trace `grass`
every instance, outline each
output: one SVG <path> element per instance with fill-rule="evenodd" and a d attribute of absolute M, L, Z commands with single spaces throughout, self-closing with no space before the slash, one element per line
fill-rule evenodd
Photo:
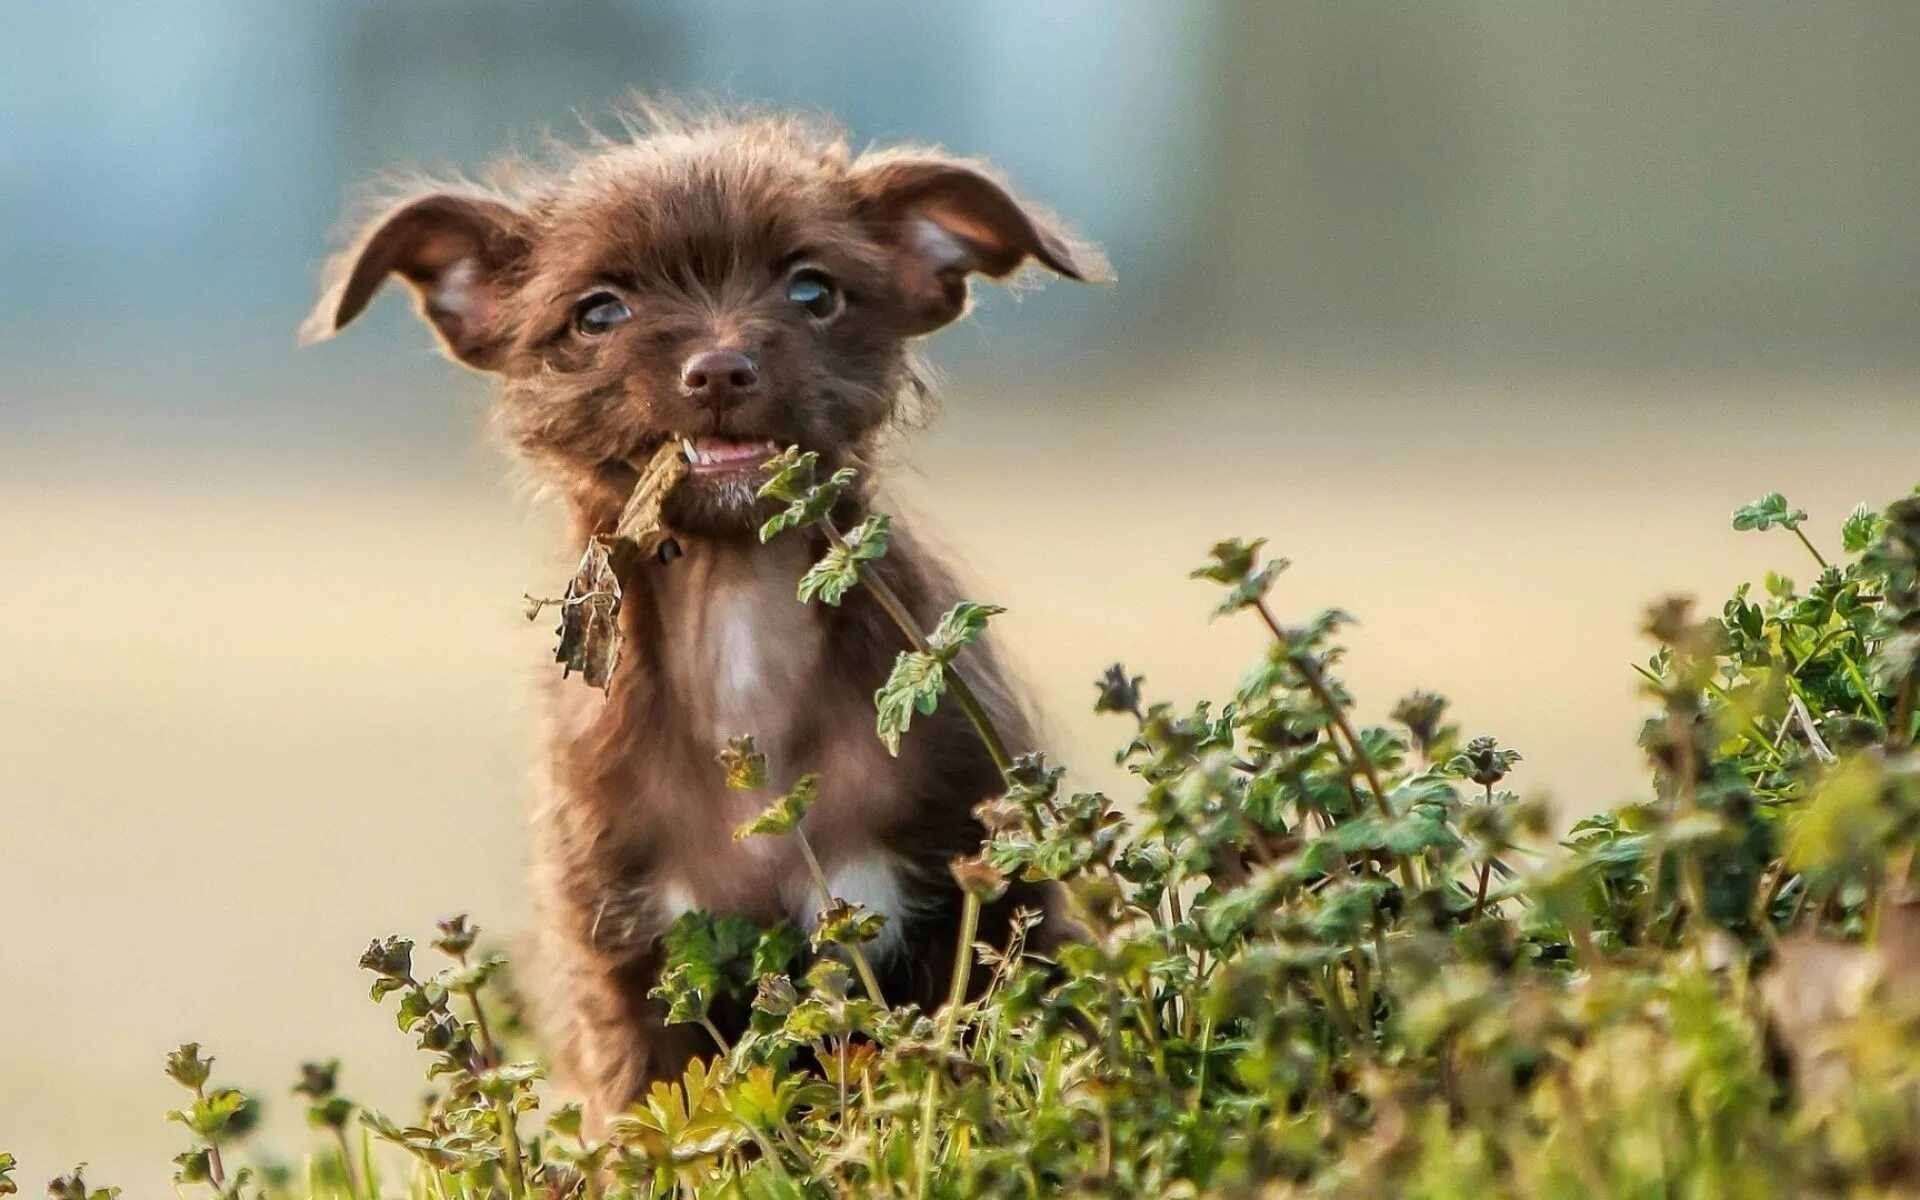
<path fill-rule="evenodd" d="M 317 1136 L 299 1169 L 245 1151 L 258 1100 L 214 1081 L 211 1060 L 190 1044 L 167 1058 L 189 1145 L 174 1162 L 181 1193 L 342 1199 L 684 1196 L 1894 1196 L 1920 1191 L 1920 905 L 1912 886 L 1920 810 L 1915 694 L 1920 658 L 1920 497 L 1846 518 L 1841 561 L 1823 561 L 1801 528 L 1809 517 L 1775 494 L 1735 511 L 1735 528 L 1788 533 L 1782 549 L 1812 553 L 1807 586 L 1775 574 L 1704 616 L 1676 598 L 1648 611 L 1646 799 L 1585 820 L 1554 844 L 1542 809 L 1508 790 L 1521 756 L 1489 735 L 1466 736 L 1437 695 L 1405 697 L 1387 727 L 1357 724 L 1339 672 L 1341 612 L 1289 615 L 1275 594 L 1285 566 L 1256 541 L 1220 542 L 1194 576 L 1221 591 L 1220 617 L 1260 623 L 1269 642 L 1233 696 L 1185 711 L 1153 702 L 1142 680 L 1116 665 L 1098 684 L 1096 707 L 1114 716 L 1133 795 L 1076 792 L 1042 755 L 1010 757 L 969 691 L 960 656 L 1000 610 L 965 602 L 928 632 L 903 622 L 901 659 L 876 697 L 876 734 L 895 747 L 939 703 L 959 703 L 1004 769 L 1007 792 L 981 806 L 990 836 L 979 855 L 953 864 L 971 916 L 1013 876 L 1059 880 L 1087 937 L 1049 961 L 962 938 L 959 967 L 985 963 L 992 986 L 931 1013 L 887 1005 L 860 953 L 880 919 L 828 896 L 814 935 L 695 913 L 672 929 L 660 989 L 674 1019 L 708 1026 L 716 1051 L 599 1132 L 573 1106 L 542 1107 L 537 1053 L 515 1015 L 499 955 L 482 954 L 464 917 L 440 924 L 430 971 L 403 937 L 376 940 L 360 963 L 424 1057 L 434 1094 L 404 1120 L 364 1109 L 341 1092 L 338 1063 L 310 1063 L 295 1088 Z M 885 553 L 884 518 L 841 532 L 802 586 L 802 602 L 834 603 L 874 581 L 862 566 Z M 786 505 L 762 536 L 824 522 L 848 476 L 819 480 L 809 457 L 787 456 L 765 490 Z M 797 837 L 815 791 L 804 783 L 740 831 L 740 837 Z M 765 786 L 752 740 L 740 738 L 715 767 L 733 786 Z M 706 1013 L 728 995 L 751 1001 L 752 1028 L 728 1045 Z M 109 1200 L 77 1171 L 49 1185 L 59 1200 Z"/>

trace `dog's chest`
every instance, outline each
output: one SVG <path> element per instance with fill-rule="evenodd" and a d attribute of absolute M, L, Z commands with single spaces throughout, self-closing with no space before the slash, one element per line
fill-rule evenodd
<path fill-rule="evenodd" d="M 873 955 L 886 958 L 905 948 L 908 927 L 930 902 L 920 868 L 882 843 L 880 831 L 898 825 L 900 805 L 914 792 L 871 731 L 871 682 L 854 680 L 834 662 L 820 608 L 799 602 L 794 588 L 809 564 L 805 545 L 794 539 L 765 546 L 691 543 L 682 559 L 650 566 L 645 588 L 634 589 L 635 602 L 653 608 L 641 670 L 651 699 L 628 714 L 637 722 L 630 736 L 612 741 L 632 756 L 626 768 L 603 777 L 619 791 L 602 793 L 646 865 L 638 873 L 615 881 L 609 909 L 624 918 L 615 931 L 619 942 L 659 931 L 686 912 L 738 913 L 762 923 L 784 920 L 809 930 L 826 903 L 794 833 L 734 838 L 734 833 L 804 772 L 819 775 L 820 793 L 804 825 L 824 872 L 829 894 L 887 918 Z M 768 761 L 770 785 L 752 792 L 728 789 L 718 755 L 732 738 L 750 733 Z"/>
<path fill-rule="evenodd" d="M 753 734 L 762 748 L 774 753 L 789 748 L 797 714 L 807 711 L 809 691 L 819 686 L 824 657 L 823 632 L 818 616 L 795 598 L 795 586 L 808 563 L 796 538 L 791 545 L 745 546 L 707 544 L 690 549 L 685 557 L 658 569 L 661 579 L 657 593 L 665 642 L 659 649 L 670 693 L 665 699 L 680 715 L 684 729 L 716 751 L 737 734 Z"/>

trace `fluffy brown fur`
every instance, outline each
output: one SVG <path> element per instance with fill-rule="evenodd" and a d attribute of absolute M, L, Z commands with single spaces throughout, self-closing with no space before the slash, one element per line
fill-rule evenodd
<path fill-rule="evenodd" d="M 963 314 L 970 273 L 1008 279 L 1030 260 L 1074 279 L 1104 274 L 1098 254 L 1010 192 L 987 166 L 919 147 L 852 153 L 837 133 L 794 118 L 650 117 L 541 169 L 517 164 L 490 185 L 418 186 L 368 222 L 355 244 L 332 262 L 325 294 L 304 332 L 324 338 L 354 318 L 390 274 L 406 280 L 453 358 L 499 376 L 498 427 L 570 506 L 573 551 L 613 522 L 642 465 L 665 437 L 799 446 L 820 453 L 823 468 L 860 464 L 862 484 L 837 517 L 860 518 L 879 440 L 920 387 L 909 343 Z M 875 950 L 887 996 L 932 1007 L 948 987 L 959 898 L 946 864 L 980 844 L 974 805 L 1001 790 L 995 767 L 953 705 L 916 722 L 897 759 L 874 737 L 872 699 L 904 640 L 861 589 L 837 607 L 796 603 L 794 583 L 823 547 L 807 535 L 757 543 L 754 469 L 697 470 L 668 497 L 667 513 L 685 557 L 637 564 L 623 581 L 627 651 L 605 697 L 573 682 L 549 685 L 548 787 L 534 823 L 540 959 L 531 975 L 561 1072 L 601 1116 L 624 1106 L 652 1079 L 678 1073 L 705 1033 L 666 1025 L 654 1000 L 659 934 L 687 907 L 809 924 L 818 902 L 794 838 L 731 838 L 765 797 L 726 790 L 716 755 L 732 734 L 753 733 L 769 758 L 775 788 L 817 771 L 824 785 L 804 827 L 837 891 L 885 911 L 892 928 Z M 898 525 L 879 570 L 926 628 L 958 597 L 946 571 Z M 1028 743 L 1028 726 L 988 647 L 978 648 L 962 664 L 1011 745 Z M 693 385 L 692 356 L 717 349 L 745 355 L 756 374 L 750 385 L 717 395 Z M 1048 908 L 1049 895 L 1019 884 L 984 915 L 982 936 L 1001 939 L 1016 907 Z"/>

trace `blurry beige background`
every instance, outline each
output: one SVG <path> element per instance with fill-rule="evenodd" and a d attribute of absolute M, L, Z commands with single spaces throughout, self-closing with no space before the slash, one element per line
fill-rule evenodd
<path fill-rule="evenodd" d="M 1126 792 L 1110 761 L 1123 729 L 1086 712 L 1096 674 L 1117 657 L 1178 703 L 1227 693 L 1260 641 L 1251 627 L 1207 623 L 1214 595 L 1184 574 L 1217 536 L 1264 534 L 1297 564 L 1275 593 L 1289 615 L 1337 602 L 1360 617 L 1347 673 L 1371 719 L 1414 685 L 1446 692 L 1468 732 L 1494 732 L 1527 756 L 1516 781 L 1577 813 L 1637 795 L 1637 614 L 1670 589 L 1718 597 L 1770 567 L 1811 574 L 1791 539 L 1730 532 L 1733 505 L 1776 487 L 1813 513 L 1822 544 L 1856 501 L 1882 502 L 1920 479 L 1916 289 L 1920 284 L 1920 8 L 1888 3 L 1555 6 L 973 1 L 969 4 L 345 0 L 124 2 L 9 8 L 0 31 L 0 1142 L 21 1157 L 24 1189 L 86 1158 L 92 1180 L 159 1194 L 177 1145 L 160 1059 L 180 1039 L 206 1041 L 223 1077 L 267 1098 L 276 1148 L 304 1145 L 289 1087 L 301 1058 L 341 1053 L 351 1094 L 404 1112 L 417 1086 L 415 1057 L 353 965 L 366 940 L 464 910 L 504 939 L 519 933 L 531 683 L 548 669 L 549 630 L 522 619 L 517 597 L 561 579 L 567 557 L 481 436 L 486 384 L 443 363 L 398 298 L 325 348 L 291 344 L 349 187 L 393 164 L 468 165 L 638 88 L 706 91 L 834 112 L 863 140 L 911 136 L 990 156 L 1112 251 L 1120 286 L 995 296 L 933 348 L 948 377 L 943 413 L 902 455 L 903 505 L 954 548 L 981 596 L 1011 608 L 999 629 L 1082 782 Z"/>

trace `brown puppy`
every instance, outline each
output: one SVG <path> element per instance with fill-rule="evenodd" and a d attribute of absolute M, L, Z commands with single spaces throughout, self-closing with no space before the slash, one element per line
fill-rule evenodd
<path fill-rule="evenodd" d="M 963 314 L 971 272 L 1006 279 L 1031 260 L 1075 280 L 1105 274 L 1099 254 L 1008 191 L 984 165 L 913 147 L 851 155 L 841 137 L 797 119 L 661 119 L 623 139 L 600 139 L 554 168 L 514 167 L 497 186 L 423 186 L 372 220 L 354 246 L 336 258 L 306 335 L 325 338 L 359 314 L 391 273 L 407 281 L 453 358 L 501 377 L 497 424 L 571 507 L 573 553 L 614 522 L 643 465 L 666 437 L 690 437 L 697 461 L 665 507 L 685 557 L 637 564 L 623 581 L 625 654 L 605 696 L 576 682 L 550 685 L 549 788 L 534 822 L 541 957 L 531 974 L 561 1071 L 601 1116 L 625 1106 L 652 1078 L 675 1075 L 704 1044 L 698 1028 L 664 1025 L 662 1006 L 646 997 L 658 974 L 658 937 L 682 912 L 698 909 L 809 926 L 820 904 L 793 838 L 731 838 L 766 796 L 727 790 L 715 756 L 734 734 L 755 734 L 778 788 L 818 771 L 823 792 L 804 822 L 835 894 L 886 916 L 884 933 L 869 949 L 889 999 L 933 1007 L 948 987 L 959 901 L 947 864 L 980 844 L 974 805 L 1003 789 L 995 767 L 954 705 L 917 720 L 895 759 L 873 733 L 873 696 L 905 642 L 863 589 L 836 608 L 796 602 L 795 581 L 824 548 L 808 534 L 757 542 L 759 464 L 786 444 L 819 452 L 823 471 L 858 464 L 862 482 L 839 516 L 851 523 L 868 504 L 873 453 L 904 401 L 923 391 L 909 344 Z M 879 570 L 926 629 L 958 598 L 946 572 L 897 524 Z M 1028 726 L 985 647 L 969 651 L 961 666 L 1015 750 L 1028 743 Z M 981 937 L 1001 940 L 1014 907 L 1046 908 L 1046 894 L 1018 884 L 983 916 Z"/>

